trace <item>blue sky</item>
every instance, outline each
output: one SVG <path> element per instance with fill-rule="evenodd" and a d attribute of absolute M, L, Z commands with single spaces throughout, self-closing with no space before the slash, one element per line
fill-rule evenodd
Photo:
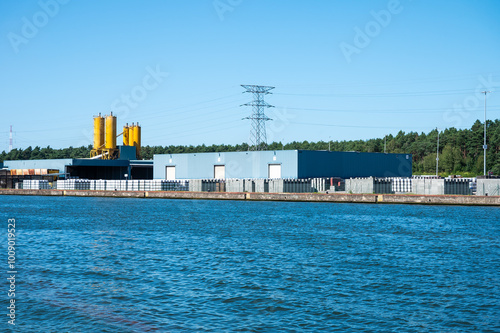
<path fill-rule="evenodd" d="M 274 121 L 267 123 L 268 141 L 303 141 L 368 139 L 402 131 L 427 132 L 434 128 L 469 128 L 475 120 L 484 118 L 484 90 L 493 91 L 488 96 L 488 119 L 500 119 L 500 1 L 386 1 L 317 1 L 211 0 L 189 1 L 73 1 L 53 0 L 29 1 L 4 0 L 0 2 L 0 108 L 1 112 L 0 151 L 8 149 L 9 125 L 14 128 L 14 148 L 49 145 L 57 148 L 92 144 L 92 115 L 114 111 L 118 118 L 118 125 L 135 122 L 142 124 L 143 145 L 213 144 L 249 142 L 250 121 L 241 119 L 251 114 L 251 109 L 239 106 L 252 100 L 251 94 L 244 94 L 240 84 L 270 85 L 276 87 L 265 100 L 276 107 L 265 111 Z"/>

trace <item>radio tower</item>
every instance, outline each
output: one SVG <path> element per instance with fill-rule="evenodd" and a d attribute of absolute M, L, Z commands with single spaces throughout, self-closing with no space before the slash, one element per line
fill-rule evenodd
<path fill-rule="evenodd" d="M 13 148 L 13 138 L 12 125 L 10 125 L 9 141 L 9 151 L 7 152 L 10 152 Z"/>
<path fill-rule="evenodd" d="M 240 85 L 248 92 L 253 94 L 254 98 L 252 102 L 241 105 L 244 106 L 252 106 L 252 115 L 242 119 L 248 119 L 252 120 L 252 125 L 250 138 L 251 144 L 250 150 L 265 150 L 267 147 L 267 139 L 265 122 L 272 119 L 267 117 L 264 112 L 264 108 L 269 108 L 273 106 L 264 101 L 264 95 L 272 93 L 268 92 L 276 87 L 268 86 L 245 85 Z"/>

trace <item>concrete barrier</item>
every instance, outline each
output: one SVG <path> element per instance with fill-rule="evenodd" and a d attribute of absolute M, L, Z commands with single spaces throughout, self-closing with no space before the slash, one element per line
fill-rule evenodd
<path fill-rule="evenodd" d="M 226 191 L 229 192 L 244 192 L 245 190 L 244 184 L 244 180 L 242 179 L 227 179 L 226 182 Z"/>
<path fill-rule="evenodd" d="M 477 190 L 476 195 L 481 196 L 496 196 L 500 195 L 500 179 L 484 179 L 478 178 L 477 181 Z"/>
<path fill-rule="evenodd" d="M 420 179 L 413 179 L 412 186 L 412 194 L 431 195 L 444 195 L 445 181 L 444 179 L 429 179 L 424 178 Z"/>
<path fill-rule="evenodd" d="M 269 181 L 269 193 L 283 193 L 284 191 L 284 180 L 282 179 L 273 179 Z"/>
<path fill-rule="evenodd" d="M 244 192 L 256 192 L 256 187 L 255 180 L 253 179 L 244 179 Z"/>
<path fill-rule="evenodd" d="M 345 191 L 348 193 L 358 194 L 363 193 L 374 193 L 374 181 L 373 177 L 369 177 L 367 178 L 356 178 L 346 179 L 345 182 Z"/>
<path fill-rule="evenodd" d="M 261 192 L 259 193 L 265 192 L 269 192 L 269 180 L 267 179 L 255 179 L 254 181 L 255 187 L 255 191 L 253 192 Z"/>

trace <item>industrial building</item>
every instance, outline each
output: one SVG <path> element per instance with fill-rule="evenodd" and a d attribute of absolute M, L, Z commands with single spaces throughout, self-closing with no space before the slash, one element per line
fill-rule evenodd
<path fill-rule="evenodd" d="M 153 161 L 140 160 L 141 128 L 138 124 L 125 125 L 122 132 L 117 134 L 116 125 L 116 117 L 112 114 L 104 116 L 98 115 L 94 117 L 94 133 L 93 148 L 88 158 L 51 159 L 37 160 L 4 160 L 2 167 L 9 171 L 4 170 L 0 176 L 0 187 L 12 187 L 17 183 L 26 180 L 44 180 L 53 181 L 59 179 L 67 179 L 72 178 L 115 180 L 126 179 L 153 179 Z M 123 134 L 123 145 L 117 145 L 116 139 Z"/>
<path fill-rule="evenodd" d="M 40 175 L 48 175 L 48 173 L 44 174 L 36 170 L 51 170 L 50 175 L 56 176 L 60 179 L 76 178 L 93 179 L 152 179 L 153 175 L 153 165 L 152 161 L 122 159 L 110 160 L 88 159 L 46 159 L 44 160 L 8 160 L 4 161 L 4 167 L 10 170 L 12 174 L 29 176 Z M 24 177 L 27 179 L 36 179 L 39 177 Z"/>
<path fill-rule="evenodd" d="M 5 181 L 0 180 L 1 185 L 10 187 L 17 182 L 37 180 L 51 181 L 76 178 L 95 180 L 145 180 L 149 179 L 168 180 L 231 179 L 307 179 L 327 177 L 333 177 L 345 179 L 353 177 L 412 177 L 412 156 L 408 154 L 399 154 L 290 150 L 229 152 L 177 154 L 163 154 L 155 155 L 152 161 L 141 160 L 140 150 L 141 144 L 141 127 L 137 124 L 125 125 L 122 132 L 117 134 L 116 117 L 112 114 L 104 116 L 98 115 L 94 117 L 94 134 L 93 147 L 88 158 L 51 159 L 41 160 L 8 160 L 3 163 L 4 170 L 3 174 Z M 116 139 L 123 134 L 123 145 L 117 145 Z"/>
<path fill-rule="evenodd" d="M 282 178 L 299 179 L 325 177 L 349 178 L 354 177 L 412 177 L 412 154 L 363 153 L 355 152 L 310 151 L 305 150 L 278 150 L 274 151 L 257 151 L 235 152 L 179 154 L 164 154 L 154 155 L 153 162 L 153 179 L 165 179 L 169 180 L 182 179 L 236 179 Z"/>

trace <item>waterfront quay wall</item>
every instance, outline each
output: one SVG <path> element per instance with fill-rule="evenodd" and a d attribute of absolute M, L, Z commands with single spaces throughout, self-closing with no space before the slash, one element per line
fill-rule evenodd
<path fill-rule="evenodd" d="M 331 194 L 315 193 L 253 193 L 247 192 L 243 193 L 239 192 L 198 192 L 176 191 L 112 191 L 90 190 L 45 190 L 47 189 L 35 190 L 0 189 L 0 195 L 24 195 L 47 196 L 104 197 L 129 198 L 153 198 L 176 199 L 233 200 L 266 201 L 290 201 L 313 202 L 352 203 L 402 204 L 456 205 L 469 205 L 500 206 L 500 196 L 478 196 L 456 195 L 424 195 L 402 194 L 360 194 L 338 193 Z"/>

